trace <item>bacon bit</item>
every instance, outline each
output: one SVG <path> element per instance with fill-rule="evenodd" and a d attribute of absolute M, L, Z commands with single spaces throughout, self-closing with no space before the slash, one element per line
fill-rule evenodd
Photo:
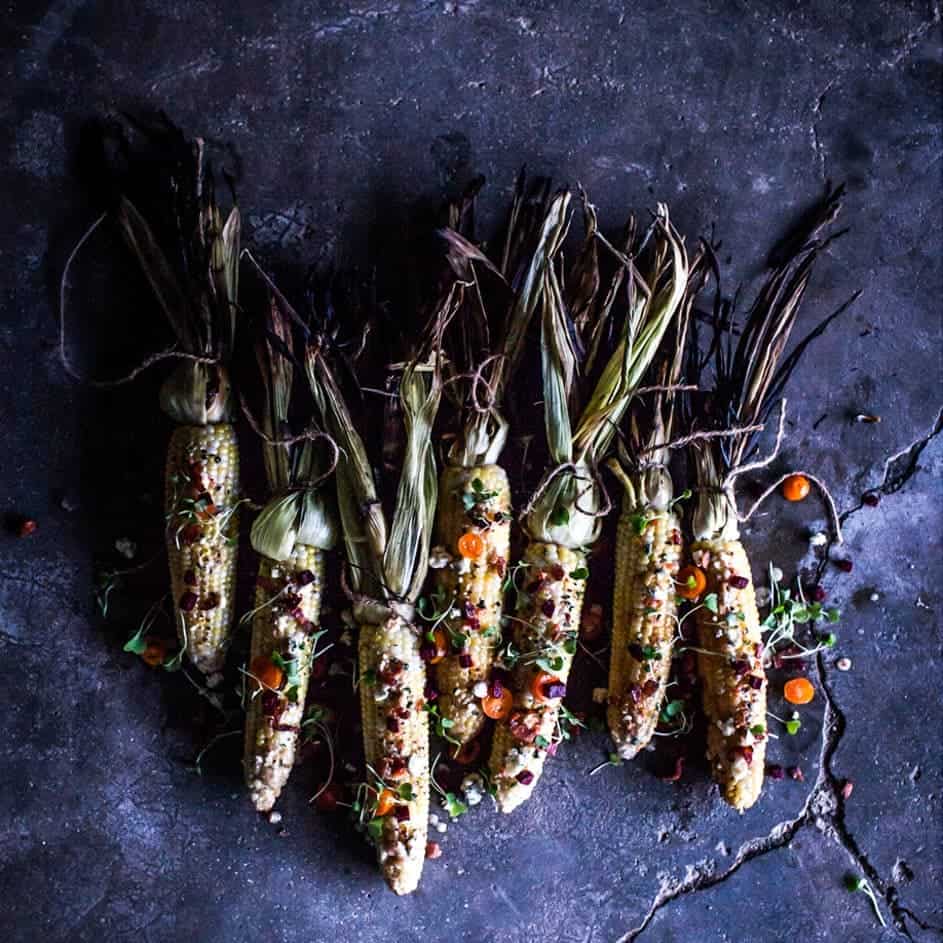
<path fill-rule="evenodd" d="M 545 617 L 550 618 L 553 616 L 555 609 L 555 602 L 551 599 L 545 599 L 541 606 L 541 612 Z"/>
<path fill-rule="evenodd" d="M 209 611 L 218 607 L 220 603 L 220 595 L 216 592 L 210 592 L 200 599 L 199 604 L 199 609 L 203 611 Z"/>
<path fill-rule="evenodd" d="M 396 819 L 400 821 L 410 821 L 410 811 L 408 805 L 400 804 L 394 807 L 393 813 Z"/>
<path fill-rule="evenodd" d="M 530 785 L 534 780 L 534 774 L 528 770 L 522 770 L 515 777 L 517 781 L 523 785 Z"/>
<path fill-rule="evenodd" d="M 670 544 L 677 545 L 681 545 L 682 541 L 681 533 L 677 529 L 673 529 L 669 537 Z"/>
<path fill-rule="evenodd" d="M 876 507 L 880 504 L 881 496 L 879 492 L 875 491 L 864 493 L 861 500 L 863 505 L 870 507 Z"/>
<path fill-rule="evenodd" d="M 800 782 L 804 782 L 804 775 L 801 768 L 797 766 L 788 767 L 787 773 L 792 780 Z"/>
<path fill-rule="evenodd" d="M 657 682 L 653 679 L 646 681 L 642 688 L 642 694 L 647 697 L 650 697 L 657 693 L 659 686 Z"/>
<path fill-rule="evenodd" d="M 842 783 L 841 790 L 842 797 L 846 800 L 850 798 L 854 789 L 854 782 L 845 778 Z"/>
<path fill-rule="evenodd" d="M 191 591 L 187 591 L 182 594 L 178 605 L 180 610 L 184 612 L 190 612 L 194 610 L 198 601 L 197 595 Z"/>
<path fill-rule="evenodd" d="M 509 729 L 514 738 L 524 743 L 533 743 L 538 734 L 540 721 L 539 715 L 533 712 L 516 710 L 511 712 L 509 719 Z"/>
<path fill-rule="evenodd" d="M 734 575 L 729 578 L 729 582 L 732 587 L 739 590 L 745 589 L 749 584 L 749 579 L 746 577 L 738 575 Z"/>
<path fill-rule="evenodd" d="M 553 580 L 560 581 L 564 579 L 565 575 L 565 570 L 560 564 L 553 564 L 549 570 L 549 574 Z"/>
<path fill-rule="evenodd" d="M 850 573 L 853 569 L 853 562 L 849 559 L 834 560 L 835 565 L 841 572 Z"/>
<path fill-rule="evenodd" d="M 426 845 L 425 858 L 431 860 L 439 859 L 442 855 L 442 849 L 438 842 L 430 841 Z"/>
<path fill-rule="evenodd" d="M 738 757 L 742 757 L 748 766 L 752 765 L 753 755 L 753 748 L 749 746 L 736 746 L 732 752 L 732 759 L 736 759 Z"/>
<path fill-rule="evenodd" d="M 766 767 L 765 773 L 766 777 L 776 781 L 784 779 L 785 775 L 784 768 L 778 764 L 771 764 Z"/>
<path fill-rule="evenodd" d="M 325 812 L 332 812 L 336 810 L 343 794 L 341 787 L 334 783 L 330 783 L 324 788 L 315 801 L 316 808 L 320 811 Z"/>
<path fill-rule="evenodd" d="M 675 757 L 673 771 L 660 777 L 663 782 L 678 782 L 682 778 L 683 772 L 684 758 L 681 754 Z"/>
<path fill-rule="evenodd" d="M 507 562 L 503 556 L 497 556 L 493 558 L 489 557 L 489 561 L 500 577 L 504 577 L 506 572 Z"/>

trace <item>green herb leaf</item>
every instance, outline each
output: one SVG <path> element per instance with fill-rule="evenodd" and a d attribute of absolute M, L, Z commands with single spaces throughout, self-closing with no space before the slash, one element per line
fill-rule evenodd
<path fill-rule="evenodd" d="M 796 735 L 801 727 L 801 721 L 797 719 L 791 719 L 786 721 L 785 726 L 786 730 L 789 735 Z"/>
<path fill-rule="evenodd" d="M 144 638 L 145 626 L 143 626 L 127 641 L 123 647 L 123 651 L 141 655 L 146 649 L 146 643 Z"/>
<path fill-rule="evenodd" d="M 630 523 L 634 532 L 638 535 L 642 535 L 644 532 L 649 522 L 649 519 L 647 515 L 643 513 L 635 513 L 630 516 Z"/>
<path fill-rule="evenodd" d="M 586 580 L 589 574 L 587 568 L 583 567 L 580 567 L 573 570 L 570 575 L 572 579 L 577 580 Z"/>
<path fill-rule="evenodd" d="M 837 623 L 840 619 L 841 614 L 839 609 L 832 608 L 825 611 L 825 616 L 830 623 Z"/>
<path fill-rule="evenodd" d="M 760 736 L 765 734 L 766 728 L 762 725 L 755 725 L 750 728 L 750 732 L 754 737 Z"/>
<path fill-rule="evenodd" d="M 379 817 L 376 817 L 367 822 L 366 829 L 370 838 L 377 842 L 382 838 L 383 825 L 384 819 Z"/>
<path fill-rule="evenodd" d="M 445 805 L 448 813 L 451 818 L 457 818 L 464 814 L 468 811 L 468 806 L 463 802 L 452 792 L 448 792 L 445 796 Z"/>
<path fill-rule="evenodd" d="M 716 614 L 718 611 L 718 598 L 716 593 L 712 593 L 705 596 L 703 600 L 703 605 L 710 611 Z"/>
<path fill-rule="evenodd" d="M 542 735 L 538 735 L 534 740 L 535 746 L 545 749 L 549 747 L 550 743 L 548 739 Z"/>
<path fill-rule="evenodd" d="M 668 723 L 681 713 L 683 710 L 685 702 L 679 699 L 674 699 L 665 704 L 660 713 L 660 721 Z"/>
<path fill-rule="evenodd" d="M 413 791 L 411 783 L 402 783 L 398 788 L 397 793 L 400 798 L 406 801 L 411 801 L 414 797 Z"/>

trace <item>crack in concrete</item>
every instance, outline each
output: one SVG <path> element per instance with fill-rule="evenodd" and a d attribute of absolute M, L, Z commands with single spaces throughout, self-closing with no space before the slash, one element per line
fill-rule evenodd
<path fill-rule="evenodd" d="M 716 872 L 714 861 L 688 866 L 686 876 L 680 881 L 663 880 L 659 889 L 641 923 L 619 938 L 618 943 L 634 943 L 647 928 L 657 912 L 681 897 L 714 887 L 724 882 L 751 860 L 788 845 L 803 827 L 812 824 L 823 836 L 843 848 L 855 868 L 863 874 L 882 897 L 897 931 L 909 940 L 914 940 L 907 924 L 908 918 L 922 930 L 943 934 L 943 929 L 925 921 L 902 903 L 899 889 L 893 881 L 886 881 L 861 847 L 846 823 L 842 780 L 832 772 L 832 762 L 847 728 L 847 722 L 831 688 L 823 655 L 816 655 L 816 672 L 826 701 L 817 778 L 798 815 L 778 823 L 764 836 L 751 838 L 740 845 L 730 866 L 720 872 Z M 917 471 L 919 457 L 930 442 L 943 431 L 943 407 L 931 430 L 885 460 L 882 481 L 874 490 L 889 495 L 899 491 Z M 830 542 L 817 570 L 816 583 L 820 579 L 829 558 Z M 858 506 L 840 514 L 842 524 L 865 505 L 859 502 Z M 827 87 L 817 101 L 821 102 L 827 92 Z"/>
<path fill-rule="evenodd" d="M 906 58 L 913 53 L 923 36 L 941 22 L 941 11 L 940 4 L 935 2 L 931 7 L 931 18 L 921 24 L 915 29 L 908 32 L 893 44 L 897 49 L 892 56 L 881 63 L 882 68 L 893 68 L 897 66 Z"/>
<path fill-rule="evenodd" d="M 827 183 L 826 164 L 826 154 L 818 133 L 818 126 L 822 118 L 822 109 L 826 96 L 839 80 L 837 76 L 830 80 L 823 90 L 814 100 L 811 106 L 811 111 L 813 118 L 809 128 L 812 149 L 814 157 L 819 165 L 820 171 L 823 181 Z"/>

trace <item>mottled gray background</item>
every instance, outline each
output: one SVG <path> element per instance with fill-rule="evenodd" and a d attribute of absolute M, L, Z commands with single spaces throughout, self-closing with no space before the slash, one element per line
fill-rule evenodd
<path fill-rule="evenodd" d="M 365 3 L 62 2 L 5 4 L 2 49 L 2 350 L 3 510 L 39 520 L 36 536 L 0 540 L 0 704 L 5 727 L 0 750 L 0 938 L 12 941 L 460 940 L 651 941 L 856 941 L 941 938 L 941 905 L 940 438 L 885 470 L 886 459 L 932 432 L 940 404 L 941 216 L 941 28 L 938 2 L 503 3 L 484 0 Z M 586 776 L 606 748 L 602 735 L 585 736 L 551 764 L 533 802 L 506 820 L 486 808 L 450 829 L 416 896 L 395 900 L 344 823 L 310 813 L 303 774 L 282 802 L 282 829 L 253 816 L 231 757 L 201 778 L 188 769 L 205 738 L 182 680 L 149 670 L 119 648 L 149 600 L 126 593 L 105 625 L 89 601 L 94 565 L 120 565 L 111 545 L 121 535 L 139 541 L 141 560 L 161 546 L 157 504 L 167 423 L 156 415 L 156 375 L 123 389 L 97 393 L 66 379 L 56 356 L 56 293 L 64 256 L 94 215 L 72 168 L 81 123 L 110 108 L 163 105 L 191 133 L 201 132 L 240 156 L 247 239 L 269 256 L 358 261 L 395 251 L 400 231 L 473 170 L 486 174 L 485 215 L 504 203 L 519 164 L 587 187 L 608 227 L 662 199 L 691 239 L 716 224 L 730 285 L 757 277 L 768 248 L 829 179 L 848 182 L 847 234 L 822 259 L 802 320 L 809 325 L 861 287 L 862 298 L 813 350 L 792 384 L 790 435 L 780 467 L 799 462 L 828 479 L 844 512 L 851 575 L 827 567 L 823 584 L 844 613 L 837 650 L 818 665 L 818 694 L 799 735 L 772 743 L 770 761 L 802 765 L 807 781 L 770 783 L 760 804 L 742 818 L 721 804 L 696 763 L 678 786 L 659 782 L 645 762 Z M 79 284 L 72 333 L 84 367 L 113 370 L 140 355 L 153 313 L 141 289 L 116 298 L 106 281 Z M 775 560 L 790 574 L 813 562 L 803 535 L 825 519 L 811 500 L 793 509 L 773 501 L 745 534 L 755 561 Z M 865 898 L 842 889 L 848 870 L 871 877 L 890 927 L 881 932 Z M 855 509 L 868 488 L 884 488 L 880 507 Z M 106 308 L 120 329 L 110 343 L 98 331 Z M 880 414 L 881 424 L 854 423 L 857 412 Z M 852 659 L 851 672 L 835 671 L 838 655 Z M 847 802 L 837 790 L 846 778 L 855 784 Z"/>

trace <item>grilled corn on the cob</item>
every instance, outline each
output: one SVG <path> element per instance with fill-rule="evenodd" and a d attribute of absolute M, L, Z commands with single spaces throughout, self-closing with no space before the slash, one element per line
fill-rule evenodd
<path fill-rule="evenodd" d="M 702 652 L 698 653 L 698 669 L 703 685 L 703 705 L 708 724 L 708 757 L 713 774 L 729 804 L 741 811 L 753 806 L 760 794 L 764 775 L 766 736 L 766 676 L 763 664 L 763 645 L 749 561 L 740 540 L 697 541 L 691 548 L 692 561 L 707 575 L 707 594 L 716 594 L 717 611 L 702 606 L 696 612 Z"/>
<path fill-rule="evenodd" d="M 294 764 L 315 648 L 323 585 L 324 552 L 318 548 L 297 544 L 288 560 L 280 563 L 264 557 L 260 561 L 256 590 L 248 683 L 252 692 L 247 707 L 244 760 L 246 780 L 254 806 L 259 812 L 272 809 L 287 780 Z M 254 676 L 253 669 L 273 662 L 273 654 L 277 659 L 281 683 L 276 689 L 265 685 L 265 679 Z"/>
<path fill-rule="evenodd" d="M 425 667 L 419 653 L 419 640 L 415 627 L 399 614 L 390 611 L 385 618 L 364 623 L 359 623 L 360 696 L 366 761 L 374 776 L 395 795 L 394 806 L 382 818 L 378 845 L 380 866 L 390 888 L 399 895 L 411 893 L 418 886 L 425 858 L 428 823 L 429 779 L 428 713 L 424 710 Z"/>
<path fill-rule="evenodd" d="M 509 718 L 498 723 L 495 730 L 490 765 L 499 809 L 508 814 L 529 798 L 542 773 L 548 752 L 560 739 L 557 732 L 559 711 L 576 648 L 586 577 L 586 561 L 583 553 L 556 544 L 533 541 L 527 547 L 522 558 L 523 572 L 520 577 L 524 592 L 519 593 L 510 637 L 519 655 L 513 670 L 514 705 Z"/>
<path fill-rule="evenodd" d="M 625 759 L 633 758 L 650 740 L 656 728 L 671 666 L 673 640 L 677 629 L 675 576 L 678 571 L 682 549 L 680 522 L 673 511 L 634 506 L 627 492 L 618 525 L 607 717 L 611 735 L 619 755 Z"/>
<path fill-rule="evenodd" d="M 506 473 L 496 464 L 474 468 L 445 467 L 440 478 L 437 535 L 441 547 L 433 553 L 433 563 L 440 564 L 435 571 L 436 585 L 451 613 L 443 620 L 449 650 L 435 666 L 441 716 L 453 722 L 449 735 L 464 744 L 479 734 L 484 721 L 480 700 L 474 693 L 475 684 L 489 680 L 496 650 L 501 638 L 502 589 L 509 553 L 510 521 L 510 490 Z"/>
<path fill-rule="evenodd" d="M 234 428 L 230 423 L 179 426 L 173 433 L 168 448 L 165 493 L 166 537 L 179 642 L 196 668 L 208 675 L 221 671 L 230 639 L 233 613 L 238 527 L 239 458 Z"/>

